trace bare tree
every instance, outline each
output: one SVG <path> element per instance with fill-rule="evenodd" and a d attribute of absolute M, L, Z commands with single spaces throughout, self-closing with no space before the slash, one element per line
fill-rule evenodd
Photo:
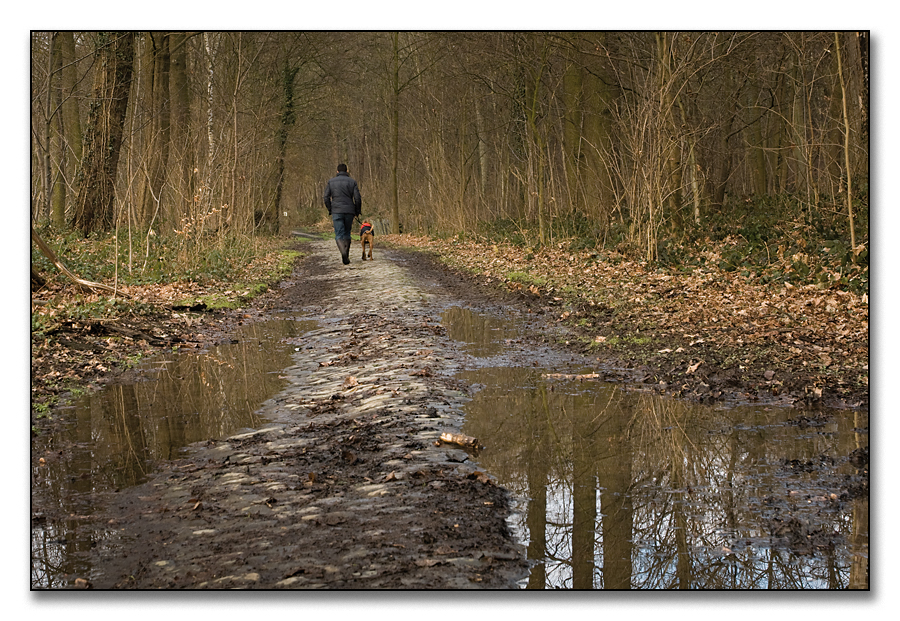
<path fill-rule="evenodd" d="M 842 68 L 839 34 L 836 31 L 834 35 L 835 45 L 835 52 L 837 60 L 838 76 L 841 90 L 842 108 L 842 115 L 844 122 L 844 146 L 843 150 L 844 156 L 846 175 L 846 192 L 845 192 L 849 223 L 851 243 L 851 248 L 856 248 L 856 243 L 853 207 L 852 203 L 853 195 L 852 180 L 850 160 L 850 130 L 847 109 L 847 99 Z"/>
<path fill-rule="evenodd" d="M 321 188 L 338 160 L 347 162 L 364 191 L 367 215 L 385 214 L 394 229 L 474 233 L 494 229 L 544 244 L 573 237 L 653 260 L 661 248 L 712 218 L 726 223 L 731 212 L 766 200 L 793 207 L 805 228 L 839 213 L 843 231 L 852 213 L 851 245 L 859 246 L 857 218 L 866 218 L 868 55 L 865 33 L 637 32 L 436 32 L 308 33 L 268 32 L 34 33 L 33 38 L 33 194 L 36 221 L 68 212 L 83 233 L 110 226 L 114 193 L 129 223 L 168 236 L 213 229 L 228 236 L 281 232 L 285 212 L 308 223 L 322 218 Z M 81 148 L 78 84 L 84 75 L 96 81 Z M 91 68 L 81 50 L 87 40 L 99 41 Z M 116 175 L 120 148 L 127 165 Z M 68 189 L 79 164 L 79 182 Z M 115 128 L 127 120 L 129 133 Z M 77 193 L 74 209 L 65 204 Z"/>
<path fill-rule="evenodd" d="M 107 229 L 112 223 L 117 168 L 132 77 L 134 46 L 134 34 L 130 32 L 104 32 L 99 34 L 97 51 L 94 90 L 84 143 L 84 154 L 78 195 L 75 205 L 74 224 L 85 236 L 93 231 Z"/>

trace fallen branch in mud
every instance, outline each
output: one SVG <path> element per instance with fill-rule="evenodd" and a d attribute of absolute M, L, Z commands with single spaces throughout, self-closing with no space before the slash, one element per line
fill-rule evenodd
<path fill-rule="evenodd" d="M 445 432 L 440 435 L 440 440 L 447 443 L 456 444 L 463 447 L 475 449 L 479 449 L 482 448 L 476 438 L 462 434 L 456 434 Z"/>
<path fill-rule="evenodd" d="M 170 339 L 156 337 L 137 330 L 127 328 L 111 323 L 100 321 L 88 322 L 89 326 L 96 326 L 96 330 L 117 333 L 135 340 L 143 340 L 151 344 L 164 345 L 168 343 Z"/>
<path fill-rule="evenodd" d="M 574 380 L 597 379 L 601 377 L 599 373 L 578 374 L 548 373 L 541 376 L 545 378 L 556 379 Z"/>

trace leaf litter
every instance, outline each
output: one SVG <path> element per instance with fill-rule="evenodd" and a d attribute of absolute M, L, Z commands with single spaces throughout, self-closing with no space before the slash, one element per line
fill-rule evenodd
<path fill-rule="evenodd" d="M 868 408 L 869 296 L 821 284 L 764 283 L 710 264 L 687 271 L 666 270 L 645 261 L 629 260 L 619 254 L 591 249 L 571 251 L 565 242 L 537 249 L 525 249 L 509 243 L 437 238 L 403 233 L 381 237 L 383 243 L 424 251 L 437 258 L 441 264 L 486 287 L 512 293 L 540 312 L 571 329 L 575 337 L 561 345 L 636 370 L 640 380 L 676 396 L 701 399 L 746 400 L 768 399 L 800 404 Z"/>

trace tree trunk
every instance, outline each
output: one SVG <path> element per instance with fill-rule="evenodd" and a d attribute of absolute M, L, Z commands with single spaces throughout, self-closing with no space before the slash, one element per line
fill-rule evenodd
<path fill-rule="evenodd" d="M 67 155 L 72 156 L 66 159 L 73 164 L 73 169 L 69 174 L 70 183 L 75 180 L 74 167 L 79 165 L 82 157 L 82 127 L 76 90 L 78 78 L 76 67 L 76 54 L 73 31 L 65 31 L 60 33 L 60 42 L 62 54 L 62 102 L 63 122 L 67 147 Z"/>
<path fill-rule="evenodd" d="M 51 147 L 54 114 L 53 109 L 53 78 L 55 74 L 54 67 L 55 53 L 54 55 L 55 37 L 51 36 L 49 42 L 45 106 L 42 131 L 43 144 L 41 146 L 40 164 L 41 182 L 43 193 L 40 205 L 33 205 L 32 221 L 52 213 L 51 204 L 52 189 L 53 185 Z"/>
<path fill-rule="evenodd" d="M 134 137 L 134 150 L 137 155 L 138 171 L 135 185 L 136 193 L 133 207 L 139 227 L 148 228 L 152 212 L 149 183 L 149 157 L 154 145 L 153 101 L 154 53 L 152 37 L 150 31 L 137 36 L 135 51 L 135 91 L 133 95 L 133 115 L 137 119 L 140 130 Z"/>
<path fill-rule="evenodd" d="M 186 64 L 187 60 L 186 51 L 187 36 L 183 33 L 170 33 L 169 38 L 170 70 L 169 75 L 170 113 L 170 139 L 169 175 L 176 199 L 173 203 L 173 222 L 187 215 L 195 190 L 193 186 L 194 151 L 190 139 L 190 95 Z"/>
<path fill-rule="evenodd" d="M 548 40 L 544 39 L 541 43 L 541 51 L 537 66 L 530 70 L 526 69 L 526 147 L 528 155 L 528 181 L 526 189 L 526 201 L 534 204 L 537 217 L 540 245 L 549 244 L 549 224 L 544 203 L 545 199 L 545 151 L 546 141 L 543 124 L 539 124 L 539 116 L 544 75 L 547 65 L 550 48 Z"/>
<path fill-rule="evenodd" d="M 583 68 L 574 53 L 570 52 L 567 59 L 567 65 L 563 78 L 563 97 L 565 110 L 563 116 L 563 146 L 565 155 L 564 160 L 566 179 L 570 206 L 573 210 L 583 212 L 585 207 L 582 193 L 579 188 L 582 158 L 581 145 L 583 122 L 583 83 L 582 76 Z"/>
<path fill-rule="evenodd" d="M 141 69 L 149 74 L 149 79 L 144 83 L 150 86 L 144 93 L 149 105 L 149 118 L 147 119 L 148 137 L 144 145 L 147 164 L 146 179 L 142 210 L 144 227 L 149 227 L 153 221 L 165 221 L 166 213 L 161 213 L 162 205 L 162 193 L 165 182 L 170 136 L 169 72 L 170 62 L 168 35 L 160 32 L 149 33 L 148 40 L 150 48 L 144 56 L 149 62 Z"/>
<path fill-rule="evenodd" d="M 281 205 L 283 196 L 286 150 L 289 133 L 296 121 L 296 116 L 294 108 L 294 81 L 299 69 L 290 65 L 289 60 L 285 58 L 282 70 L 282 101 L 281 120 L 276 139 L 278 149 L 276 167 L 276 184 L 273 211 L 274 211 L 274 232 L 278 234 L 280 220 L 279 213 L 282 209 Z"/>
<path fill-rule="evenodd" d="M 664 158 L 664 177 L 660 181 L 661 194 L 659 203 L 660 207 L 666 204 L 669 218 L 678 218 L 681 206 L 681 163 L 679 155 L 679 146 L 674 115 L 675 99 L 672 62 L 674 42 L 669 39 L 668 33 L 656 33 L 658 73 L 657 78 L 658 97 L 661 105 L 662 121 L 657 127 L 660 151 Z M 651 255 L 656 254 L 655 247 Z"/>
<path fill-rule="evenodd" d="M 695 152 L 696 140 L 688 134 L 684 139 L 687 144 L 688 158 L 688 164 L 687 168 L 691 188 L 693 209 L 692 214 L 693 221 L 696 225 L 700 225 L 701 199 L 701 186 L 699 178 L 700 171 Z M 688 120 L 684 105 L 680 96 L 676 101 L 680 113 L 681 123 L 684 128 L 688 128 Z"/>
<path fill-rule="evenodd" d="M 485 202 L 487 198 L 489 179 L 489 160 L 488 147 L 484 119 L 479 98 L 476 93 L 474 101 L 476 118 L 476 131 L 478 143 L 478 155 L 480 179 L 481 197 L 481 201 Z M 477 216 L 471 224 L 473 225 L 477 223 Z"/>
<path fill-rule="evenodd" d="M 392 196 L 391 218 L 392 222 L 392 234 L 400 234 L 399 195 L 398 164 L 399 154 L 399 95 L 400 91 L 399 74 L 399 33 L 392 32 L 393 53 L 392 57 L 393 63 L 391 101 L 391 142 L 392 146 L 391 161 Z"/>
<path fill-rule="evenodd" d="M 206 53 L 207 99 L 207 147 L 205 180 L 200 189 L 201 197 L 200 203 L 201 211 L 205 211 L 211 207 L 211 187 L 215 145 L 213 108 L 214 104 L 214 68 L 213 59 L 215 44 L 208 32 L 204 32 L 204 45 Z"/>
<path fill-rule="evenodd" d="M 758 197 L 766 195 L 768 186 L 767 171 L 764 139 L 762 131 L 762 113 L 757 111 L 757 105 L 751 98 L 755 95 L 748 90 L 746 95 L 747 101 L 747 109 L 749 114 L 747 134 L 747 146 L 750 150 L 750 162 L 753 194 Z"/>
<path fill-rule="evenodd" d="M 806 108 L 804 104 L 805 92 L 805 84 L 801 66 L 803 58 L 798 58 L 795 65 L 793 79 L 794 87 L 792 93 L 791 124 L 795 178 L 795 192 L 809 197 L 810 191 L 809 169 L 807 165 L 807 151 L 808 147 L 807 132 L 807 125 L 805 115 Z"/>
<path fill-rule="evenodd" d="M 614 187 L 607 158 L 612 158 L 612 142 L 610 137 L 611 109 L 616 94 L 607 73 L 606 65 L 594 66 L 584 74 L 583 84 L 584 96 L 583 139 L 583 165 L 580 172 L 584 195 L 586 212 L 605 223 L 609 220 L 616 204 Z M 597 46 L 604 46 L 604 34 L 600 32 Z"/>
<path fill-rule="evenodd" d="M 850 128 L 847 110 L 846 91 L 843 77 L 839 39 L 839 34 L 835 31 L 835 51 L 837 59 L 838 73 L 838 77 L 841 88 L 842 98 L 842 111 L 844 123 L 844 153 L 846 184 L 846 202 L 849 220 L 849 224 L 851 240 L 851 248 L 855 249 L 856 243 L 853 208 L 852 201 L 852 178 L 850 164 Z"/>
<path fill-rule="evenodd" d="M 869 34 L 866 30 L 856 33 L 858 58 L 856 65 L 859 79 L 859 89 L 858 107 L 860 115 L 860 129 L 856 143 L 860 145 L 865 145 L 864 153 L 865 157 L 865 166 L 868 167 L 869 121 L 869 53 L 868 46 Z"/>
<path fill-rule="evenodd" d="M 78 100 L 76 92 L 78 78 L 76 68 L 76 53 L 73 33 L 69 31 L 59 32 L 59 40 L 62 62 L 60 91 L 62 114 L 60 118 L 64 152 L 63 161 L 63 167 L 60 172 L 63 177 L 66 199 L 71 201 L 69 187 L 74 187 L 82 157 L 82 130 Z M 65 220 L 65 204 L 61 213 L 54 217 L 54 223 L 60 227 L 64 226 Z"/>
<path fill-rule="evenodd" d="M 459 136 L 459 142 L 457 150 L 457 164 L 459 176 L 457 187 L 456 210 L 457 208 L 457 221 L 456 225 L 459 230 L 465 230 L 468 219 L 466 215 L 466 193 L 469 177 L 467 170 L 467 161 L 466 130 L 468 126 L 467 103 L 466 98 L 464 95 L 461 104 L 461 118 Z"/>
<path fill-rule="evenodd" d="M 85 137 L 85 147 L 79 191 L 75 206 L 74 226 L 86 236 L 93 231 L 108 229 L 112 222 L 113 207 L 117 166 L 121 147 L 133 67 L 134 35 L 131 31 L 99 34 L 100 43 L 96 53 L 97 66 L 87 131 Z"/>
<path fill-rule="evenodd" d="M 50 74 L 48 93 L 50 104 L 50 110 L 48 136 L 48 151 L 50 155 L 50 172 L 49 177 L 51 218 L 54 226 L 61 229 L 65 224 L 66 182 L 64 173 L 66 166 L 66 152 L 62 111 L 62 105 L 64 101 L 61 82 L 61 71 L 63 62 L 60 41 L 60 33 L 52 34 Z"/>

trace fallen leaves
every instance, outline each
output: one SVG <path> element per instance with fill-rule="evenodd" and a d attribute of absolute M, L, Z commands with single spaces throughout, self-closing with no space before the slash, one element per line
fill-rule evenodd
<path fill-rule="evenodd" d="M 760 375 L 767 369 L 817 375 L 817 381 L 863 386 L 867 383 L 869 296 L 837 288 L 838 284 L 768 281 L 718 267 L 723 256 L 716 249 L 701 251 L 706 263 L 679 271 L 662 269 L 646 261 L 633 261 L 615 252 L 591 248 L 573 252 L 566 241 L 524 252 L 508 243 L 471 240 L 446 240 L 406 234 L 386 236 L 384 241 L 434 251 L 449 266 L 476 275 L 484 283 L 526 293 L 521 284 L 530 281 L 528 292 L 539 297 L 544 311 L 552 312 L 551 321 L 580 327 L 588 342 L 612 348 L 619 354 L 631 356 L 666 356 L 672 365 L 686 364 L 690 376 L 700 376 L 698 362 L 703 357 L 708 368 L 751 368 Z"/>
<path fill-rule="evenodd" d="M 474 480 L 479 482 L 483 484 L 491 484 L 492 482 L 490 476 L 484 472 L 480 471 L 474 471 L 467 475 L 467 479 Z"/>

